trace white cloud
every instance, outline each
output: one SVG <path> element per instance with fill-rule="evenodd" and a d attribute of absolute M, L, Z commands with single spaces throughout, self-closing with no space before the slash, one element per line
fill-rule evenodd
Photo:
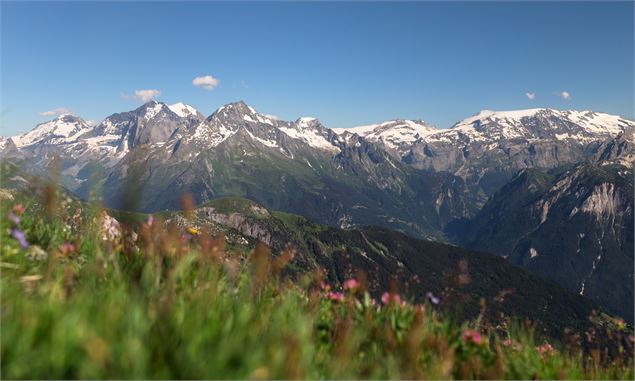
<path fill-rule="evenodd" d="M 564 90 L 560 92 L 554 92 L 555 95 L 562 98 L 562 99 L 566 100 L 570 99 L 571 96 L 569 92 L 565 90 Z"/>
<path fill-rule="evenodd" d="M 132 99 L 146 103 L 155 98 L 159 96 L 161 92 L 156 89 L 143 89 L 139 90 L 135 90 L 135 95 L 130 95 L 123 93 L 121 94 L 121 98 L 125 100 Z"/>
<path fill-rule="evenodd" d="M 536 93 L 530 92 L 526 92 L 525 94 L 528 99 L 530 100 L 534 100 L 536 95 L 534 94 Z"/>
<path fill-rule="evenodd" d="M 193 86 L 202 87 L 207 90 L 211 90 L 218 85 L 220 81 L 216 78 L 210 75 L 204 75 L 206 76 L 201 76 L 195 77 L 192 81 Z"/>
<path fill-rule="evenodd" d="M 50 116 L 66 114 L 71 113 L 71 112 L 69 109 L 65 108 L 58 108 L 50 110 L 41 112 L 39 112 L 40 117 L 41 116 Z"/>
<path fill-rule="evenodd" d="M 160 95 L 160 91 L 155 89 L 143 89 L 141 90 L 136 90 L 135 93 L 134 98 L 141 101 L 145 103 L 155 98 L 159 95 Z"/>

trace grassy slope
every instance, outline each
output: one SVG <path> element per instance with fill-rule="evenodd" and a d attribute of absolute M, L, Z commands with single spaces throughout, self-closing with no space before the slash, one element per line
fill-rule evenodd
<path fill-rule="evenodd" d="M 603 331 L 596 331 L 597 337 L 590 344 L 599 350 L 583 356 L 574 344 L 541 354 L 535 347 L 545 344 L 542 340 L 535 342 L 529 329 L 510 326 L 490 327 L 480 318 L 464 324 L 444 316 L 437 307 L 428 304 L 382 305 L 361 289 L 345 293 L 344 302 L 333 302 L 318 288 L 316 275 L 306 274 L 292 284 L 279 277 L 283 264 L 278 255 L 271 263 L 266 249 L 261 247 L 246 256 L 223 247 L 222 240 L 184 239 L 158 226 L 142 228 L 135 248 L 121 241 L 103 242 L 95 220 L 99 210 L 84 209 L 77 221 L 71 217 L 81 204 L 63 199 L 49 219 L 42 215 L 42 205 L 26 199 L 27 208 L 20 225 L 30 241 L 48 251 L 48 260 L 34 261 L 4 233 L 0 244 L 2 305 L 1 369 L 3 378 L 295 378 L 607 378 L 632 378 L 632 343 L 627 341 L 627 363 L 611 361 L 601 355 Z M 286 226 L 288 235 L 305 240 L 307 247 L 325 251 L 325 260 L 347 277 L 343 262 L 332 260 L 350 247 L 361 245 L 370 257 L 399 247 L 408 266 L 408 252 L 425 251 L 428 243 L 437 251 L 446 246 L 414 240 L 410 243 L 401 236 L 374 229 L 362 233 L 332 230 L 312 223 L 302 217 L 276 212 L 265 223 Z M 237 199 L 214 200 L 210 205 L 230 213 L 235 207 L 245 213 L 253 212 L 252 203 Z M 468 328 L 482 331 L 480 341 L 464 337 Z M 66 255 L 58 249 L 63 242 L 72 242 L 76 248 Z M 0 212 L 4 217 L 13 203 L 3 200 Z M 1 219 L 1 232 L 7 232 L 9 221 Z M 129 220 L 138 221 L 144 217 L 135 213 Z M 453 260 L 458 253 L 447 253 L 446 260 Z M 428 265 L 439 265 L 437 257 Z M 479 269 L 471 261 L 469 269 Z"/>

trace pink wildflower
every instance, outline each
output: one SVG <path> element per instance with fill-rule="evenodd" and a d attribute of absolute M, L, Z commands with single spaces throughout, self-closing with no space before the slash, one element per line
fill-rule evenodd
<path fill-rule="evenodd" d="M 535 347 L 535 349 L 540 355 L 543 360 L 548 356 L 554 354 L 555 350 L 549 343 L 548 343 L 543 344 L 543 345 Z"/>
<path fill-rule="evenodd" d="M 382 302 L 386 305 L 393 304 L 398 305 L 404 307 L 406 304 L 404 300 L 403 302 L 399 295 L 400 294 L 393 294 L 388 292 L 384 292 L 381 298 Z"/>
<path fill-rule="evenodd" d="M 359 282 L 355 279 L 349 279 L 344 282 L 343 287 L 346 290 L 354 290 L 358 288 L 359 286 Z"/>
<path fill-rule="evenodd" d="M 62 256 L 67 256 L 69 255 L 75 251 L 75 246 L 67 242 L 64 242 L 64 243 L 60 245 L 58 250 Z"/>
<path fill-rule="evenodd" d="M 339 302 L 343 302 L 344 300 L 344 296 L 342 293 L 338 292 L 330 292 L 330 291 L 326 293 L 326 298 L 332 301 Z"/>
<path fill-rule="evenodd" d="M 12 211 L 13 213 L 19 216 L 23 214 L 25 210 L 24 206 L 22 204 L 18 203 L 14 205 L 13 204 Z"/>
<path fill-rule="evenodd" d="M 476 345 L 480 345 L 482 340 L 481 341 L 481 336 L 479 332 L 474 330 L 468 329 L 467 329 L 463 331 L 462 336 L 462 340 L 467 343 L 471 343 Z"/>
<path fill-rule="evenodd" d="M 328 291 L 326 292 L 330 291 L 331 287 L 329 284 L 324 281 L 320 281 L 320 283 L 319 285 L 321 290 Z"/>

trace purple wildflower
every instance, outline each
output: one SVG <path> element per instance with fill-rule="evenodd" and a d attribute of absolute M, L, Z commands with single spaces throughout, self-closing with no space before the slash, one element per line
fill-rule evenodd
<path fill-rule="evenodd" d="M 432 304 L 434 305 L 438 305 L 440 302 L 440 298 L 435 296 L 434 295 L 432 292 L 428 292 L 426 295 L 426 299 Z"/>
<path fill-rule="evenodd" d="M 11 228 L 11 232 L 10 233 L 12 238 L 14 238 L 20 245 L 23 249 L 29 248 L 29 244 L 26 239 L 24 232 L 22 232 L 19 228 L 15 226 Z"/>
<path fill-rule="evenodd" d="M 12 212 L 9 212 L 8 214 L 8 218 L 14 226 L 16 226 L 20 224 L 20 217 Z"/>

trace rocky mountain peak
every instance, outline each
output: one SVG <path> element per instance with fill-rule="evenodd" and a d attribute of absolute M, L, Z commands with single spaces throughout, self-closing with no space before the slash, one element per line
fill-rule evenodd
<path fill-rule="evenodd" d="M 209 119 L 215 116 L 218 117 L 241 118 L 246 115 L 251 116 L 257 114 L 256 110 L 247 105 L 244 101 L 240 100 L 235 102 L 229 103 L 218 108 L 208 119 Z"/>
<path fill-rule="evenodd" d="M 132 113 L 139 117 L 144 119 L 149 120 L 153 118 L 162 112 L 173 113 L 173 111 L 164 103 L 153 100 L 151 100 L 138 108 L 132 111 Z"/>
<path fill-rule="evenodd" d="M 22 135 L 10 138 L 16 146 L 21 147 L 37 143 L 53 144 L 66 143 L 76 140 L 82 134 L 91 129 L 91 125 L 81 118 L 70 113 L 66 113 L 58 116 L 52 120 L 38 124 L 34 129 Z"/>

